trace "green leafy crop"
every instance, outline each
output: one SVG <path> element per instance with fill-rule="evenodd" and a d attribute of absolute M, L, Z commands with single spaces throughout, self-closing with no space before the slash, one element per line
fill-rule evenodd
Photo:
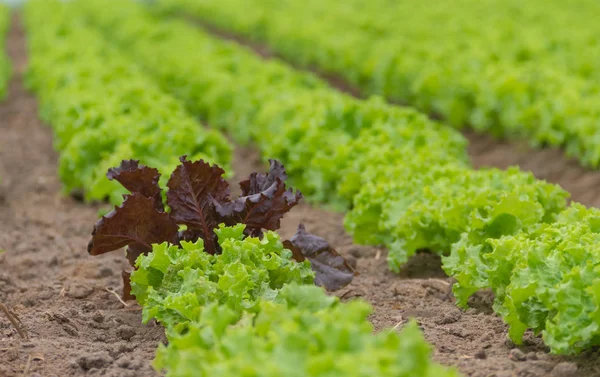
<path fill-rule="evenodd" d="M 363 377 L 459 377 L 458 373 L 430 362 L 430 348 L 425 342 L 416 324 L 412 322 L 399 332 L 388 330 L 373 335 L 373 329 L 366 319 L 372 310 L 366 303 L 359 301 L 343 304 L 333 297 L 326 296 L 320 288 L 291 284 L 282 289 L 275 300 L 260 299 L 255 310 L 251 312 L 210 304 L 203 310 L 199 321 L 190 325 L 185 334 L 170 333 L 168 346 L 163 346 L 159 349 L 155 365 L 158 369 L 166 369 L 168 377 L 217 376 L 227 377 L 248 376 L 275 377 L 283 376 L 296 377 L 338 376 Z"/>
<path fill-rule="evenodd" d="M 559 0 L 503 1 L 485 0 L 474 2 L 466 0 L 434 1 L 349 0 L 345 1 L 297 0 L 256 0 L 247 8 L 245 0 L 157 0 L 158 9 L 196 16 L 208 23 L 266 45 L 272 51 L 302 66 L 341 76 L 366 94 L 378 94 L 392 100 L 407 103 L 425 112 L 441 115 L 447 123 L 459 128 L 465 125 L 500 136 L 528 138 L 533 145 L 564 146 L 567 154 L 594 168 L 600 165 L 600 135 L 597 131 L 600 105 L 600 70 L 594 62 L 600 60 L 600 49 L 597 45 L 599 3 L 595 0 L 563 1 Z"/>
<path fill-rule="evenodd" d="M 529 328 L 542 333 L 545 343 L 556 353 L 574 353 L 600 344 L 600 259 L 600 210 L 575 204 L 560 214 L 555 223 L 538 225 L 529 231 L 494 239 L 488 239 L 483 242 L 473 242 L 466 233 L 460 241 L 453 246 L 451 255 L 444 259 L 444 269 L 457 279 L 454 292 L 460 305 L 465 306 L 470 295 L 482 288 L 492 288 L 496 296 L 494 308 L 510 326 L 509 334 L 516 343 L 520 343 L 524 332 Z"/>
<path fill-rule="evenodd" d="M 357 169 L 365 165 L 383 163 L 394 166 L 409 158 L 418 158 L 424 165 L 426 157 L 416 157 L 428 150 L 434 151 L 440 161 L 467 164 L 466 142 L 460 133 L 437 124 L 418 112 L 389 105 L 377 98 L 363 101 L 338 92 L 311 74 L 298 71 L 275 60 L 265 61 L 247 49 L 212 36 L 183 22 L 157 19 L 142 6 L 133 2 L 119 2 L 118 10 L 104 1 L 77 1 L 72 4 L 89 22 L 104 32 L 106 36 L 153 75 L 161 87 L 184 101 L 190 110 L 213 126 L 225 129 L 240 142 L 251 140 L 259 147 L 264 155 L 284 162 L 293 184 L 310 199 L 329 203 L 341 209 L 351 207 L 354 194 L 361 185 L 361 177 L 356 177 Z"/>
<path fill-rule="evenodd" d="M 221 227 L 216 231 L 221 249 L 221 254 L 209 254 L 204 249 L 204 243 L 202 239 L 194 243 L 182 242 L 181 247 L 164 244 L 154 246 L 153 252 L 146 256 L 140 256 L 136 263 L 137 270 L 132 273 L 132 291 L 138 301 L 144 308 L 143 317 L 145 322 L 154 317 L 168 328 L 180 328 L 190 322 L 198 322 L 205 306 L 209 304 L 217 304 L 234 310 L 255 311 L 259 299 L 265 297 L 272 300 L 283 286 L 292 282 L 303 284 L 311 284 L 315 278 L 308 261 L 298 263 L 292 259 L 292 252 L 284 248 L 277 234 L 269 231 L 261 238 L 245 238 L 243 224 L 232 227 Z"/>
<path fill-rule="evenodd" d="M 5 40 L 10 23 L 10 11 L 6 5 L 0 3 L 0 100 L 4 99 L 7 93 L 8 82 L 10 75 L 11 70 L 11 66 L 8 57 L 5 52 Z"/>
<path fill-rule="evenodd" d="M 359 242 L 389 245 L 390 250 L 389 257 L 390 266 L 394 271 L 419 249 L 428 249 L 446 251 L 465 234 L 473 244 L 479 244 L 490 238 L 498 238 L 504 235 L 513 235 L 543 223 L 553 221 L 556 214 L 566 206 L 567 193 L 557 186 L 536 180 L 532 174 L 520 172 L 515 167 L 505 171 L 494 169 L 473 170 L 460 166 L 445 165 L 431 167 L 429 171 L 411 179 L 391 181 L 387 177 L 395 177 L 410 173 L 409 167 L 414 163 L 409 162 L 403 166 L 376 166 L 371 169 L 372 174 L 381 178 L 365 185 L 355 198 L 354 208 L 346 218 L 346 224 Z"/>
<path fill-rule="evenodd" d="M 160 86 L 185 102 L 189 109 L 215 127 L 226 129 L 240 141 L 251 140 L 267 155 L 280 159 L 286 166 L 293 180 L 310 198 L 347 209 L 346 225 L 357 241 L 388 246 L 390 267 L 395 271 L 418 249 L 429 249 L 449 256 L 445 260 L 446 271 L 457 279 L 456 293 L 462 305 L 477 288 L 493 288 L 500 301 L 494 308 L 512 325 L 511 335 L 517 340 L 525 327 L 550 333 L 553 328 L 546 319 L 559 312 L 550 299 L 536 307 L 530 300 L 545 300 L 543 294 L 511 304 L 504 293 L 514 282 L 510 276 L 522 269 L 529 272 L 537 265 L 535 260 L 520 259 L 518 264 L 491 262 L 494 247 L 513 258 L 530 253 L 531 240 L 543 238 L 538 232 L 561 226 L 567 217 L 577 223 L 566 207 L 567 192 L 519 170 L 471 169 L 466 155 L 464 138 L 453 129 L 444 127 L 413 110 L 388 105 L 380 99 L 358 100 L 337 92 L 310 74 L 298 72 L 276 60 L 265 61 L 246 49 L 217 39 L 181 21 L 159 19 L 134 2 L 117 2 L 89 0 L 69 3 L 70 12 L 96 27 L 124 53 L 138 61 Z M 594 339 L 568 341 L 566 346 L 554 342 L 553 335 L 544 335 L 554 352 L 572 352 L 596 344 Z M 576 300 L 565 311 L 569 316 L 585 307 L 593 291 L 586 288 L 586 296 Z M 560 276 L 570 276 L 569 267 L 560 263 Z M 500 247 L 511 238 L 517 244 Z M 568 252 L 562 251 L 559 258 L 569 259 Z M 592 228 L 582 228 L 582 235 L 590 233 Z M 179 364 L 177 359 L 169 359 L 168 365 Z M 257 315 L 255 306 L 250 315 Z M 237 319 L 245 316 L 236 312 Z"/>
<path fill-rule="evenodd" d="M 121 160 L 135 158 L 147 164 L 167 170 L 178 164 L 178 156 L 187 155 L 195 159 L 203 158 L 227 168 L 231 159 L 231 146 L 219 132 L 203 129 L 184 109 L 180 102 L 163 92 L 138 68 L 102 39 L 96 31 L 85 26 L 69 8 L 57 1 L 34 0 L 25 5 L 25 21 L 28 35 L 30 62 L 27 74 L 27 84 L 39 96 L 41 117 L 53 127 L 56 147 L 60 153 L 59 172 L 66 191 L 83 190 L 87 200 L 102 200 L 108 197 L 115 204 L 120 202 L 125 191 L 115 183 L 107 180 L 105 174 L 110 167 L 117 166 Z"/>
<path fill-rule="evenodd" d="M 243 225 L 221 228 L 217 232 L 222 253 L 213 255 L 205 251 L 201 239 L 195 243 L 182 242 L 181 247 L 165 244 L 155 245 L 151 254 L 139 256 L 136 264 L 138 268 L 132 275 L 133 292 L 142 306 L 144 322 L 154 318 L 167 327 L 169 345 L 160 347 L 154 366 L 171 377 L 214 376 L 292 376 L 305 377 L 320 376 L 443 377 L 458 376 L 457 372 L 445 369 L 430 361 L 430 350 L 415 323 L 408 324 L 400 333 L 390 330 L 375 335 L 366 317 L 372 312 L 368 304 L 359 301 L 343 304 L 317 287 L 311 286 L 314 276 L 307 261 L 299 263 L 292 260 L 292 252 L 284 247 L 276 233 L 266 232 L 263 239 L 245 237 Z"/>

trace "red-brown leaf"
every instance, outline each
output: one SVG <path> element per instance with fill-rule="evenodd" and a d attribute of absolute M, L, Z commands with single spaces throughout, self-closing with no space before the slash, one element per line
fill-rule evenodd
<path fill-rule="evenodd" d="M 270 159 L 270 167 L 269 172 L 265 174 L 261 173 L 252 173 L 247 180 L 240 182 L 240 186 L 242 191 L 242 196 L 248 196 L 260 193 L 266 190 L 273 185 L 277 179 L 284 182 L 288 179 L 283 164 L 276 160 Z"/>
<path fill-rule="evenodd" d="M 297 204 L 303 195 L 298 191 L 294 193 L 293 190 L 286 190 L 285 183 L 278 178 L 269 187 L 259 193 L 248 196 L 243 196 L 233 201 L 217 206 L 219 214 L 226 225 L 233 225 L 241 223 L 246 224 L 246 234 L 253 236 L 260 236 L 263 229 L 268 230 L 279 230 L 281 218 Z"/>
<path fill-rule="evenodd" d="M 215 165 L 211 166 L 202 160 L 194 162 L 186 161 L 185 156 L 180 159 L 181 163 L 172 174 L 168 183 L 167 203 L 171 208 L 171 218 L 178 224 L 184 224 L 199 237 L 204 239 L 207 252 L 213 254 L 217 251 L 216 238 L 214 234 L 214 230 L 220 222 L 215 206 L 220 202 L 229 201 L 229 185 L 223 178 L 224 170 Z"/>
<path fill-rule="evenodd" d="M 155 207 L 154 199 L 146 197 L 139 193 L 126 196 L 123 204 L 101 218 L 94 227 L 91 240 L 88 246 L 88 252 L 92 255 L 98 255 L 128 246 L 139 252 L 147 253 L 152 250 L 152 244 L 166 242 L 177 243 L 178 226 L 169 217 L 168 213 L 158 211 Z"/>
<path fill-rule="evenodd" d="M 119 167 L 108 169 L 107 176 L 109 180 L 116 180 L 128 190 L 133 193 L 139 193 L 148 198 L 154 198 L 155 208 L 160 211 L 164 211 L 164 206 L 162 200 L 159 184 L 160 173 L 157 169 L 148 167 L 140 164 L 138 160 L 123 160 Z"/>
<path fill-rule="evenodd" d="M 298 257 L 301 255 L 311 262 L 311 266 L 316 275 L 315 278 L 315 284 L 323 287 L 329 291 L 335 291 L 349 284 L 358 273 L 346 262 L 346 260 L 333 249 L 326 240 L 307 232 L 304 225 L 300 224 L 297 233 L 292 237 L 290 241 L 285 241 L 284 246 L 292 251 L 295 259 L 299 261 L 304 260 Z"/>
<path fill-rule="evenodd" d="M 122 274 L 123 286 L 122 299 L 125 301 L 135 300 L 135 296 L 131 293 L 132 289 L 131 284 L 131 271 L 122 270 Z"/>

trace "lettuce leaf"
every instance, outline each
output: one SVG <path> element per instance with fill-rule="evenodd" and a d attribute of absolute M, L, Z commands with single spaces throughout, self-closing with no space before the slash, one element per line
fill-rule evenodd
<path fill-rule="evenodd" d="M 136 263 L 137 270 L 133 272 L 131 277 L 133 293 L 144 308 L 143 317 L 145 322 L 153 318 L 158 320 L 167 327 L 183 326 L 188 322 L 198 320 L 203 307 L 213 302 L 237 310 L 241 308 L 252 311 L 260 297 L 274 298 L 283 286 L 292 282 L 303 284 L 313 283 L 314 277 L 309 261 L 297 262 L 292 259 L 292 252 L 284 247 L 276 233 L 266 232 L 263 238 L 245 237 L 243 223 L 232 227 L 220 227 L 215 231 L 219 239 L 221 254 L 210 254 L 205 251 L 203 241 L 199 240 L 194 243 L 183 241 L 180 246 L 172 246 L 166 243 L 154 246 L 152 253 L 140 256 Z"/>
<path fill-rule="evenodd" d="M 167 377 L 210 376 L 289 376 L 293 377 L 318 376 L 331 376 L 458 377 L 457 372 L 440 366 L 430 361 L 430 348 L 425 342 L 415 322 L 408 323 L 400 332 L 386 330 L 374 335 L 372 325 L 366 320 L 371 310 L 368 304 L 358 301 L 342 304 L 335 298 L 326 296 L 320 288 L 291 284 L 282 289 L 276 300 L 260 300 L 254 312 L 239 312 L 227 307 L 210 304 L 203 312 L 199 321 L 191 324 L 184 334 L 170 332 L 169 345 L 160 347 L 155 362 L 155 368 L 166 370 Z"/>
<path fill-rule="evenodd" d="M 556 223 L 541 224 L 529 231 L 487 240 L 483 244 L 473 243 L 466 234 L 452 249 L 451 255 L 444 260 L 444 268 L 458 280 L 453 289 L 460 305 L 466 305 L 468 298 L 479 289 L 491 288 L 495 294 L 494 308 L 510 326 L 509 334 L 514 343 L 521 344 L 524 332 L 528 329 L 541 333 L 547 346 L 555 353 L 569 354 L 578 352 L 600 344 L 600 318 L 598 314 L 600 278 L 598 264 L 600 257 L 600 210 L 593 208 L 588 209 L 575 202 L 571 207 L 558 215 Z"/>

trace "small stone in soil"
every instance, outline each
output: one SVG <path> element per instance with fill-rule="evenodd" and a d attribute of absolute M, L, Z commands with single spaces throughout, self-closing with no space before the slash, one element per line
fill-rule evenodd
<path fill-rule="evenodd" d="M 125 369 L 135 370 L 142 369 L 144 366 L 144 361 L 131 355 L 127 355 L 119 358 L 116 362 L 119 367 Z"/>
<path fill-rule="evenodd" d="M 77 299 L 82 299 L 87 297 L 93 293 L 94 289 L 93 287 L 85 286 L 87 285 L 79 284 L 81 285 L 76 285 L 70 286 L 68 291 L 67 296 Z"/>
<path fill-rule="evenodd" d="M 520 349 L 516 348 L 515 348 L 511 350 L 509 354 L 509 358 L 514 361 L 522 361 L 526 360 L 526 356 Z"/>
<path fill-rule="evenodd" d="M 461 312 L 457 310 L 453 311 L 455 310 L 444 313 L 442 317 L 437 319 L 435 322 L 440 325 L 447 324 L 451 324 L 456 322 L 460 319 L 461 315 Z"/>
<path fill-rule="evenodd" d="M 111 268 L 107 267 L 103 267 L 98 271 L 97 276 L 98 278 L 102 278 L 112 276 L 114 275 L 114 271 Z"/>
<path fill-rule="evenodd" d="M 540 360 L 545 360 L 549 358 L 549 355 L 547 353 L 541 352 L 537 352 L 536 355 L 537 359 Z"/>
<path fill-rule="evenodd" d="M 356 258 L 364 258 L 373 256 L 375 254 L 372 248 L 366 247 L 357 246 L 353 246 L 352 249 L 349 250 L 350 254 Z"/>
<path fill-rule="evenodd" d="M 444 345 L 440 345 L 438 348 L 439 352 L 446 353 L 451 353 L 455 352 L 455 349 L 451 347 Z"/>
<path fill-rule="evenodd" d="M 19 352 L 14 348 L 11 349 L 9 349 L 6 355 L 9 361 L 13 361 L 19 358 Z"/>
<path fill-rule="evenodd" d="M 126 344 L 128 343 L 119 343 L 115 348 L 115 352 L 118 353 L 127 353 L 133 351 L 133 349 L 136 347 Z"/>
<path fill-rule="evenodd" d="M 494 333 L 490 331 L 487 331 L 480 339 L 480 341 L 485 342 L 492 340 L 494 337 Z"/>
<path fill-rule="evenodd" d="M 130 357 L 126 356 L 122 356 L 124 357 L 119 358 L 116 363 L 121 368 L 127 369 L 131 364 L 130 359 Z"/>
<path fill-rule="evenodd" d="M 526 356 L 527 360 L 538 360 L 538 357 L 536 353 L 534 352 L 528 352 Z"/>
<path fill-rule="evenodd" d="M 475 358 L 478 359 L 486 359 L 487 355 L 485 349 L 481 348 L 483 349 L 478 350 L 474 355 Z"/>
<path fill-rule="evenodd" d="M 52 257 L 48 263 L 48 266 L 53 267 L 58 265 L 59 263 L 58 257 L 54 256 L 55 257 Z"/>
<path fill-rule="evenodd" d="M 98 323 L 102 323 L 104 321 L 104 317 L 105 318 L 103 313 L 99 311 L 96 311 L 92 316 L 92 320 Z"/>
<path fill-rule="evenodd" d="M 90 353 L 79 356 L 76 360 L 76 364 L 80 366 L 83 370 L 89 370 L 93 368 L 102 368 L 112 363 L 113 360 L 107 352 L 96 352 L 94 353 Z"/>
<path fill-rule="evenodd" d="M 87 301 L 81 304 L 81 308 L 84 312 L 88 313 L 95 309 L 97 307 L 91 302 Z"/>
<path fill-rule="evenodd" d="M 69 324 L 63 324 L 62 327 L 63 331 L 69 335 L 76 337 L 78 336 L 78 332 L 76 328 L 73 325 Z"/>
<path fill-rule="evenodd" d="M 134 336 L 135 336 L 136 332 L 134 328 L 130 326 L 126 325 L 121 325 L 117 330 L 117 335 L 121 338 L 128 341 L 129 340 Z"/>
<path fill-rule="evenodd" d="M 578 367 L 575 363 L 567 362 L 561 362 L 554 367 L 550 375 L 553 377 L 575 377 L 577 374 Z"/>

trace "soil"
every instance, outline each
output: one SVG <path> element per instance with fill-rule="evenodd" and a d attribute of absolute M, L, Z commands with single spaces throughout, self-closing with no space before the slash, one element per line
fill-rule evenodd
<path fill-rule="evenodd" d="M 112 291 L 121 289 L 120 271 L 127 264 L 120 252 L 98 257 L 89 257 L 85 251 L 92 225 L 96 220 L 99 206 L 85 205 L 62 194 L 57 174 L 57 154 L 53 151 L 51 131 L 38 120 L 36 99 L 24 90 L 22 80 L 26 59 L 24 36 L 19 23 L 15 22 L 9 36 L 8 48 L 15 65 L 15 77 L 10 86 L 9 99 L 0 105 L 0 248 L 7 251 L 0 255 L 0 303 L 5 304 L 19 320 L 28 337 L 24 339 L 0 310 L 0 377 L 27 376 L 106 376 L 145 377 L 157 375 L 150 367 L 156 345 L 165 340 L 161 326 L 141 324 L 139 307 L 133 304 L 123 305 Z M 305 205 L 297 206 L 286 218 L 280 233 L 285 237 L 293 235 L 299 222 L 304 223 L 310 231 L 324 237 L 342 254 L 356 263 L 360 274 L 352 284 L 336 293 L 345 300 L 360 298 L 369 301 L 375 309 L 371 319 L 376 330 L 388 327 L 401 328 L 409 318 L 415 318 L 434 347 L 434 358 L 444 364 L 457 366 L 464 375 L 476 377 L 600 376 L 600 363 L 597 352 L 591 351 L 575 358 L 559 358 L 548 355 L 540 339 L 528 333 L 525 345 L 517 348 L 506 339 L 506 325 L 491 312 L 492 295 L 485 291 L 473 297 L 471 309 L 464 312 L 455 307 L 450 290 L 452 281 L 441 270 L 439 257 L 425 252 L 420 253 L 407 264 L 400 275 L 389 272 L 386 263 L 386 251 L 378 248 L 355 245 L 343 227 L 343 215 Z M 536 173 L 574 190 L 574 198 L 592 205 L 597 199 L 591 189 L 599 175 L 563 161 L 558 152 L 532 151 L 512 143 L 504 144 L 473 136 L 474 144 L 471 148 L 476 166 L 520 163 Z M 250 172 L 264 167 L 257 153 L 250 148 L 237 148 L 233 167 L 238 177 L 245 177 Z"/>

